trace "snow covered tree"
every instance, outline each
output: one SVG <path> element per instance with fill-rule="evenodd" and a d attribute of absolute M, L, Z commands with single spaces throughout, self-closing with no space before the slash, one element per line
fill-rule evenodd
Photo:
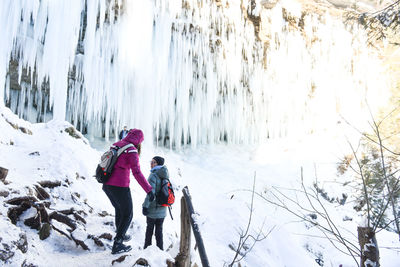
<path fill-rule="evenodd" d="M 362 145 L 362 149 L 360 163 L 365 181 L 365 186 L 369 193 L 368 194 L 360 193 L 357 203 L 354 208 L 358 211 L 362 211 L 366 214 L 369 207 L 371 221 L 375 228 L 387 229 L 395 232 L 399 234 L 396 224 L 392 224 L 397 221 L 386 212 L 388 203 L 388 198 L 393 198 L 394 206 L 398 205 L 400 199 L 399 180 L 395 175 L 397 171 L 395 171 L 395 163 L 393 158 L 386 161 L 386 170 L 383 169 L 382 162 L 378 148 L 372 144 L 366 143 Z M 359 178 L 357 188 L 362 189 L 358 192 L 362 192 L 363 183 Z M 394 213 L 396 214 L 399 212 L 395 210 Z M 367 202 L 370 204 L 367 208 Z M 357 175 L 361 175 L 359 171 Z M 387 173 L 386 177 L 385 179 L 385 173 Z"/>

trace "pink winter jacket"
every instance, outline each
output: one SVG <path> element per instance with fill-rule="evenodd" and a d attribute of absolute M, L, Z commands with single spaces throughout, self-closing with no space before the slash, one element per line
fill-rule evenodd
<path fill-rule="evenodd" d="M 135 147 L 129 147 L 125 152 L 120 155 L 115 165 L 111 176 L 105 184 L 110 185 L 121 187 L 129 187 L 130 179 L 130 170 L 137 181 L 147 194 L 149 192 L 153 189 L 140 170 L 139 157 Z M 144 139 L 142 131 L 138 129 L 133 129 L 128 132 L 126 137 L 122 140 L 113 144 L 114 146 L 122 147 L 130 143 L 136 146 L 141 143 Z"/>

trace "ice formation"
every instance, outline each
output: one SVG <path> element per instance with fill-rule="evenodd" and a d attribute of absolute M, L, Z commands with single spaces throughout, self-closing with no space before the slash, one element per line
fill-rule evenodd
<path fill-rule="evenodd" d="M 305 134 L 334 127 L 340 115 L 349 118 L 358 116 L 365 106 L 364 99 L 371 96 L 375 102 L 382 94 L 385 82 L 379 59 L 365 44 L 365 35 L 355 27 L 347 30 L 340 18 L 334 18 L 327 13 L 302 12 L 300 4 L 287 0 L 267 7 L 265 1 L 161 0 L 125 1 L 121 0 L 5 0 L 0 2 L 0 95 L 4 96 L 0 104 L 9 106 L 16 114 L 31 121 L 68 120 L 90 136 L 112 137 L 124 125 L 143 129 L 147 140 L 153 140 L 154 144 L 176 147 L 225 141 L 229 143 L 252 143 L 274 138 Z M 13 76 L 18 74 L 18 84 L 12 84 Z"/>

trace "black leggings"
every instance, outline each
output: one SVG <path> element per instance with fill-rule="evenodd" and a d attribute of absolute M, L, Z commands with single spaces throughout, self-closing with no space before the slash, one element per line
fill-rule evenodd
<path fill-rule="evenodd" d="M 103 190 L 106 194 L 110 200 L 112 204 L 115 209 L 115 218 L 116 234 L 115 239 L 118 240 L 123 238 L 129 227 L 132 220 L 133 213 L 131 193 L 129 187 L 120 187 L 109 185 L 103 185 Z"/>
<path fill-rule="evenodd" d="M 162 251 L 163 249 L 163 228 L 162 230 L 164 218 L 156 219 L 152 219 L 154 218 L 147 217 L 147 226 L 146 230 L 145 239 L 144 249 L 148 247 L 148 246 L 152 244 L 152 238 L 154 227 L 155 225 L 155 234 L 157 247 L 159 247 Z"/>

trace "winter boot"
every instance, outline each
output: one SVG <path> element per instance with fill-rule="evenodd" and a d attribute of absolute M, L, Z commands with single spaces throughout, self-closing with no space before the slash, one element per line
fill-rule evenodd
<path fill-rule="evenodd" d="M 130 236 L 132 235 L 125 234 L 123 238 L 123 242 L 127 242 L 130 241 L 132 237 Z"/>
<path fill-rule="evenodd" d="M 128 246 L 123 244 L 123 239 L 116 239 L 114 242 L 112 249 L 112 254 L 116 254 L 130 251 L 132 248 L 132 247 L 128 245 Z"/>

